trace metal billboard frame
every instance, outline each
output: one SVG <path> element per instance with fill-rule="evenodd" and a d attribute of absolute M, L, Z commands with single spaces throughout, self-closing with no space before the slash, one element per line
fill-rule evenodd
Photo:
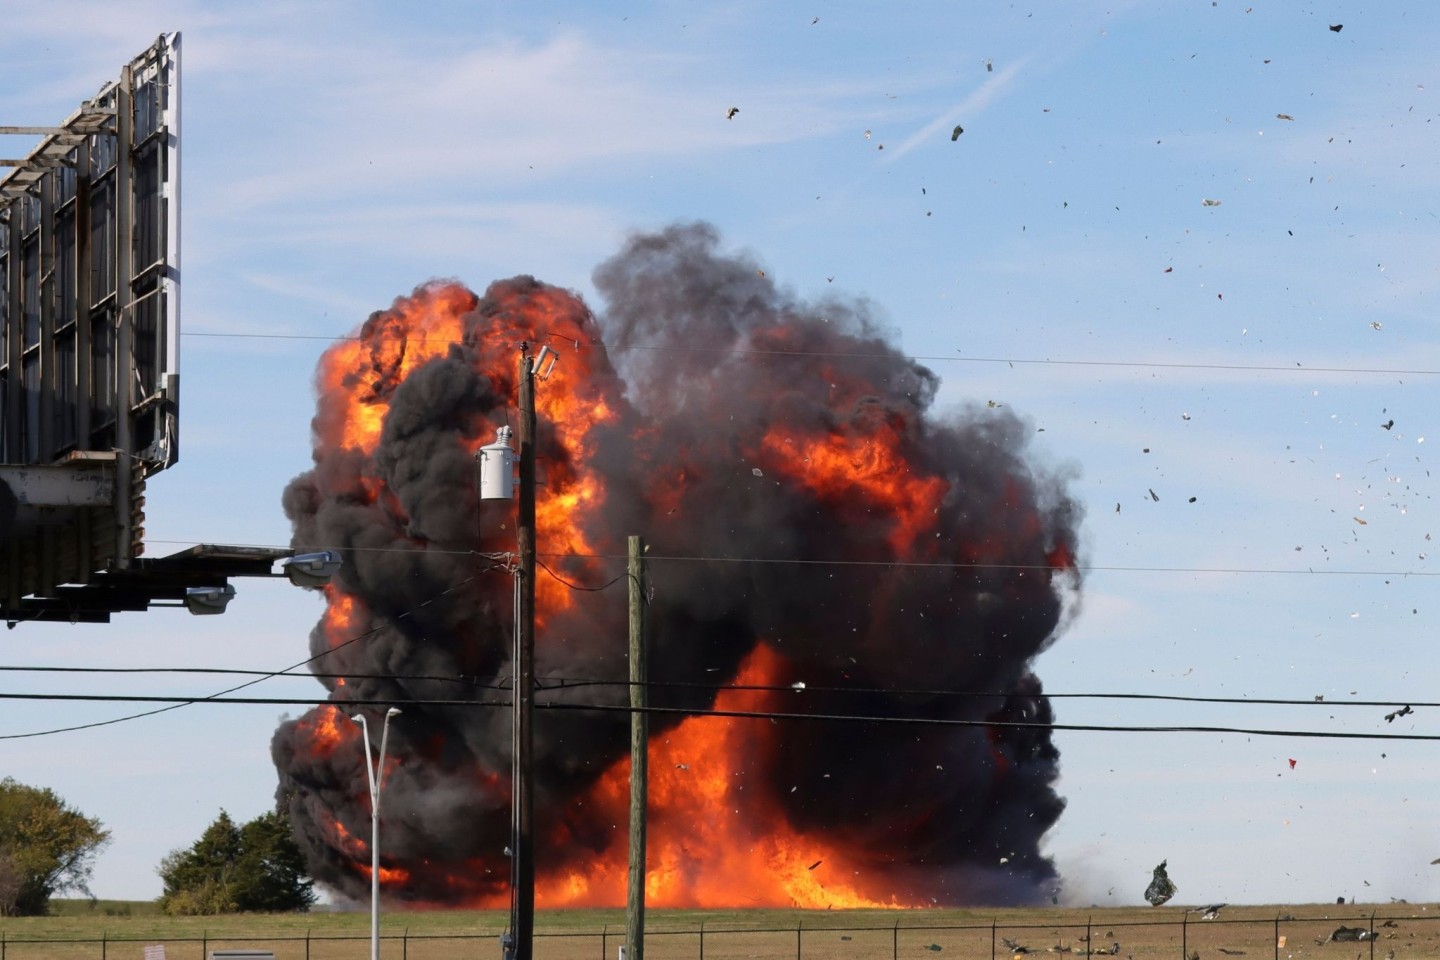
<path fill-rule="evenodd" d="M 59 608 L 45 605 L 64 585 L 91 584 L 132 568 L 143 551 L 144 489 L 147 478 L 178 461 L 180 290 L 180 33 L 163 34 L 60 125 L 52 127 L 0 127 L 0 134 L 40 136 L 40 142 L 21 159 L 0 160 L 0 168 L 13 168 L 0 179 L 0 614 L 6 619 L 60 619 Z M 65 589 L 73 619 L 93 619 L 78 607 L 74 588 Z"/>

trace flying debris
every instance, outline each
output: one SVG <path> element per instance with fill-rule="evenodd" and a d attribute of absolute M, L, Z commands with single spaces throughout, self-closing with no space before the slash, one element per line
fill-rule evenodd
<path fill-rule="evenodd" d="M 1385 715 L 1386 722 L 1393 722 L 1396 718 L 1409 715 L 1414 712 L 1410 704 L 1402 708 Z"/>
<path fill-rule="evenodd" d="M 1288 758 L 1288 762 L 1290 769 L 1294 770 L 1298 761 L 1294 758 Z"/>
<path fill-rule="evenodd" d="M 1152 501 L 1159 502 L 1159 498 L 1157 493 L 1151 488 L 1147 488 Z"/>
<path fill-rule="evenodd" d="M 962 125 L 957 125 L 953 128 L 951 138 L 952 142 L 957 141 L 964 131 Z"/>
<path fill-rule="evenodd" d="M 1382 429 L 1384 429 L 1388 431 L 1392 429 L 1395 421 L 1391 418 L 1381 425 Z"/>
<path fill-rule="evenodd" d="M 1168 861 L 1164 860 L 1154 868 L 1151 881 L 1144 892 L 1145 899 L 1153 906 L 1159 906 L 1167 902 L 1178 892 L 1178 887 L 1168 878 L 1167 867 Z"/>
<path fill-rule="evenodd" d="M 1288 121 L 1293 121 L 1294 117 L 1290 115 L 1283 113 L 1277 113 L 1276 118 L 1281 120 Z"/>
<path fill-rule="evenodd" d="M 987 73 L 993 71 L 993 62 L 989 57 L 984 61 Z"/>
<path fill-rule="evenodd" d="M 1343 24 L 1333 24 L 1328 27 L 1331 32 L 1339 33 L 1343 28 Z"/>
<path fill-rule="evenodd" d="M 809 865 L 808 870 L 812 871 L 814 870 L 823 863 L 823 860 L 818 860 L 813 863 Z"/>
<path fill-rule="evenodd" d="M 1207 906 L 1200 909 L 1201 920 L 1213 920 L 1217 918 L 1221 910 L 1227 904 L 1221 903 Z"/>
<path fill-rule="evenodd" d="M 733 119 L 737 115 L 739 111 L 739 107 L 730 107 L 726 113 L 726 119 Z"/>
<path fill-rule="evenodd" d="M 1217 207 L 1221 205 L 1223 201 L 1216 199 L 1209 199 L 1207 198 L 1202 200 L 1202 205 L 1206 207 Z"/>

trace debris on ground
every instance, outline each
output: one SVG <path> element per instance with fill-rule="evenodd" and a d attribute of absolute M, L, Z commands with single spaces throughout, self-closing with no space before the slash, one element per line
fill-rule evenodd
<path fill-rule="evenodd" d="M 1373 939 L 1373 935 L 1368 929 L 1357 927 L 1348 927 L 1342 925 L 1330 935 L 1329 942 L 1361 942 Z"/>
<path fill-rule="evenodd" d="M 1202 920 L 1212 920 L 1217 918 L 1221 910 L 1227 904 L 1222 903 L 1210 905 L 1202 908 L 1200 911 Z"/>
<path fill-rule="evenodd" d="M 1168 878 L 1167 867 L 1168 860 L 1163 860 L 1154 869 L 1151 882 L 1147 887 L 1144 894 L 1145 899 L 1153 906 L 1159 906 L 1170 900 L 1178 890 L 1177 886 Z"/>

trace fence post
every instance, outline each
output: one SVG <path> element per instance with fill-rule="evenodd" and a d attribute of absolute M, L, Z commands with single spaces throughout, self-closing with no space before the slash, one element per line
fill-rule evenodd
<path fill-rule="evenodd" d="M 1370 956 L 1371 960 L 1374 960 L 1375 950 L 1375 928 L 1374 923 L 1375 911 L 1372 907 L 1372 912 L 1370 916 L 1369 925 Z"/>
<path fill-rule="evenodd" d="M 1280 942 L 1280 936 L 1279 932 L 1280 926 L 1280 915 L 1277 913 L 1274 923 L 1274 960 L 1279 960 Z"/>
<path fill-rule="evenodd" d="M 898 919 L 897 917 L 892 933 L 892 960 L 898 960 Z"/>
<path fill-rule="evenodd" d="M 801 944 L 801 931 L 803 924 L 803 919 L 797 921 L 796 960 L 801 960 L 802 949 Z"/>
<path fill-rule="evenodd" d="M 991 956 L 991 960 L 996 960 L 996 919 L 992 916 Z"/>
<path fill-rule="evenodd" d="M 1182 960 L 1189 960 L 1188 947 L 1188 922 L 1189 912 L 1187 909 L 1182 917 Z"/>
<path fill-rule="evenodd" d="M 1086 956 L 1094 955 L 1094 945 L 1092 941 L 1092 928 L 1093 918 L 1087 915 L 1086 942 Z"/>
<path fill-rule="evenodd" d="M 608 923 L 603 925 L 602 930 L 602 955 L 601 960 L 607 960 L 608 954 Z"/>
<path fill-rule="evenodd" d="M 307 927 L 305 945 L 305 960 L 311 960 L 311 929 Z M 0 960 L 4 960 L 1 957 Z"/>
<path fill-rule="evenodd" d="M 101 960 L 106 960 L 107 956 L 108 944 L 106 931 L 102 930 L 102 938 L 101 942 L 102 946 L 102 955 Z M 1372 923 L 1372 930 L 1373 928 L 1373 921 Z M 1373 954 L 1373 948 L 1372 950 L 1372 956 Z"/>
<path fill-rule="evenodd" d="M 402 960 L 408 960 L 408 925 L 403 929 L 402 938 Z"/>
<path fill-rule="evenodd" d="M 699 945 L 699 960 L 704 960 L 704 921 L 702 920 L 700 924 Z M 4 960 L 1 957 L 0 960 Z"/>
<path fill-rule="evenodd" d="M 202 953 L 201 960 L 206 960 L 208 953 L 208 939 L 207 932 L 202 929 Z"/>

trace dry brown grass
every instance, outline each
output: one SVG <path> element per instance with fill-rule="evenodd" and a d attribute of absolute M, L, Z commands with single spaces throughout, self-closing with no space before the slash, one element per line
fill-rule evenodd
<path fill-rule="evenodd" d="M 1394 960 L 1440 957 L 1440 906 L 1390 905 L 1227 906 L 1216 920 L 1205 921 L 1179 907 L 1121 908 L 942 909 L 921 911 L 728 911 L 652 910 L 647 913 L 646 960 L 977 960 L 1016 960 L 1007 939 L 1026 948 L 1019 960 L 1054 960 L 1112 954 L 1124 960 L 1177 959 L 1198 953 L 1200 960 L 1275 960 L 1383 960 L 1393 952 Z M 207 960 L 211 950 L 240 947 L 272 950 L 277 960 L 365 960 L 369 953 L 369 916 L 365 912 L 184 918 L 141 913 L 139 904 L 127 917 L 97 910 L 53 917 L 0 920 L 0 960 L 142 960 L 145 944 L 165 944 L 167 960 Z M 506 914 L 492 911 L 385 912 L 382 917 L 383 960 L 498 960 Z M 624 932 L 624 912 L 617 910 L 540 911 L 536 921 L 535 960 L 615 960 Z M 1375 942 L 1323 942 L 1340 925 L 1369 929 L 1374 922 Z"/>

